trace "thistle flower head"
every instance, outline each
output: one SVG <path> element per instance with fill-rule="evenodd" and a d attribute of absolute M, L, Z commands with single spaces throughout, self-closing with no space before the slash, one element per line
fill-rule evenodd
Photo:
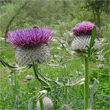
<path fill-rule="evenodd" d="M 92 30 L 95 24 L 90 22 L 91 21 L 82 21 L 81 23 L 75 24 L 77 25 L 73 28 L 72 29 L 72 30 L 75 36 L 76 35 L 83 33 L 86 34 L 91 34 L 92 32 Z M 97 26 L 96 29 L 97 33 L 99 33 L 99 28 Z"/>
<path fill-rule="evenodd" d="M 9 38 L 9 42 L 10 42 L 15 46 L 21 47 L 26 46 L 26 47 L 35 46 L 37 44 L 42 44 L 46 43 L 50 40 L 52 39 L 53 35 L 52 33 L 51 35 L 51 28 L 49 28 L 46 26 L 43 28 L 39 27 L 41 28 L 35 28 L 23 29 L 19 29 L 18 31 L 18 29 L 12 32 L 10 30 L 7 34 L 8 38 Z"/>
<path fill-rule="evenodd" d="M 93 28 L 94 27 L 94 23 L 92 23 L 89 21 L 82 21 L 81 23 L 75 24 L 77 25 L 73 28 L 72 29 L 73 32 L 75 36 L 73 39 L 71 44 L 72 50 L 80 52 L 79 51 L 83 52 L 81 51 L 85 52 L 87 50 L 87 46 L 90 46 L 90 42 Z M 94 51 L 100 49 L 100 39 L 99 41 L 98 37 L 95 38 L 95 43 L 93 47 L 94 49 Z M 99 33 L 99 29 L 96 25 L 96 34 L 98 34 Z"/>
<path fill-rule="evenodd" d="M 53 36 L 53 34 L 51 34 L 51 28 L 50 28 L 46 26 L 44 28 L 38 27 L 40 28 L 36 28 L 22 29 L 16 30 L 12 32 L 10 30 L 7 34 L 9 39 L 9 43 L 10 41 L 15 47 L 15 59 L 17 63 L 23 66 L 24 65 L 32 65 L 33 59 L 34 59 L 36 64 L 39 63 L 41 63 L 46 60 L 50 57 L 50 50 L 48 44 L 47 44 L 49 40 L 51 40 Z"/>

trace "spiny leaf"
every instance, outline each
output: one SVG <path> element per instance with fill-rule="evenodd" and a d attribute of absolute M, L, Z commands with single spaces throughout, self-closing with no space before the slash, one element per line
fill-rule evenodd
<path fill-rule="evenodd" d="M 90 43 L 90 48 L 92 48 L 95 42 L 94 39 L 95 41 L 96 31 L 96 26 L 94 26 L 93 29 L 91 38 Z"/>
<path fill-rule="evenodd" d="M 66 78 L 58 78 L 55 80 L 50 81 L 53 82 L 59 86 L 74 87 L 73 86 L 79 85 L 83 83 L 84 83 L 84 78 L 76 82 L 74 82 Z"/>
<path fill-rule="evenodd" d="M 94 46 L 95 42 L 96 30 L 96 26 L 94 26 L 92 32 L 92 34 L 90 42 L 90 46 L 86 46 L 88 49 L 88 57 L 90 57 L 91 56 L 93 51 L 92 47 Z"/>
<path fill-rule="evenodd" d="M 96 90 L 96 84 L 97 80 L 95 78 L 92 89 L 92 93 L 89 100 L 89 109 L 93 107 L 93 100 L 96 93 L 95 88 Z"/>
<path fill-rule="evenodd" d="M 25 69 L 27 69 L 31 67 L 31 65 L 30 65 L 23 67 L 13 66 L 6 62 L 0 57 L 0 61 L 2 65 L 10 70 L 11 70 L 11 72 L 20 70 Z"/>
<path fill-rule="evenodd" d="M 18 67 L 12 66 L 10 65 L 6 62 L 0 57 L 0 61 L 4 67 L 12 68 L 13 69 L 17 68 Z"/>
<path fill-rule="evenodd" d="M 34 59 L 33 62 L 33 69 L 36 77 L 39 81 L 43 87 L 42 88 L 47 90 L 49 92 L 51 89 L 49 84 L 45 77 L 42 76 L 38 71 L 36 67 L 37 65 L 36 66 Z"/>

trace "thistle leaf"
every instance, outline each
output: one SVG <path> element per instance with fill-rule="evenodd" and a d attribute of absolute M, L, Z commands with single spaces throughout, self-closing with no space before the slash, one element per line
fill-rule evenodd
<path fill-rule="evenodd" d="M 17 71 L 24 69 L 26 69 L 27 67 L 27 69 L 31 67 L 31 65 L 25 66 L 26 67 L 13 66 L 4 61 L 0 56 L 0 61 L 2 65 L 10 70 L 10 72 Z"/>
<path fill-rule="evenodd" d="M 6 62 L 0 57 L 0 61 L 4 67 L 7 67 L 11 69 L 16 69 L 18 67 L 12 66 L 10 65 Z"/>
<path fill-rule="evenodd" d="M 42 89 L 44 89 L 48 91 L 48 93 L 51 89 L 51 88 L 48 82 L 45 77 L 44 77 L 39 73 L 37 67 L 36 69 L 37 64 L 36 66 L 34 59 L 33 61 L 33 68 L 36 78 L 38 79 L 42 86 Z"/>
<path fill-rule="evenodd" d="M 90 42 L 90 46 L 88 46 L 90 47 L 86 46 L 88 49 L 88 56 L 90 57 L 91 56 L 93 51 L 92 47 L 94 46 L 95 42 L 96 30 L 96 26 L 94 26 L 92 32 L 92 34 Z"/>
<path fill-rule="evenodd" d="M 95 78 L 92 89 L 92 93 L 89 99 L 89 109 L 92 109 L 94 105 L 96 105 L 95 103 L 93 106 L 93 101 L 94 97 L 97 92 L 96 90 L 95 92 L 96 86 L 96 82 L 98 82 Z"/>
<path fill-rule="evenodd" d="M 66 78 L 62 78 L 58 77 L 60 78 L 56 78 L 56 80 L 52 80 L 52 82 L 53 82 L 59 86 L 61 86 L 72 87 L 77 85 L 84 84 L 84 80 L 86 79 L 83 78 L 76 82 L 74 82 Z"/>

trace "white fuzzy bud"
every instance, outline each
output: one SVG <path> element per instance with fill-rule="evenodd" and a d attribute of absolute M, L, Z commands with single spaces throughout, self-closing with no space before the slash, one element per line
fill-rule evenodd
<path fill-rule="evenodd" d="M 102 64 L 102 63 L 98 65 L 98 68 L 104 68 L 105 67 L 104 64 Z"/>
<path fill-rule="evenodd" d="M 48 109 L 53 107 L 53 103 L 51 99 L 48 97 L 43 97 L 44 110 L 48 110 Z M 37 110 L 41 110 L 40 107 L 39 99 L 36 104 Z"/>
<path fill-rule="evenodd" d="M 34 76 L 30 74 L 29 73 L 26 77 L 27 80 L 30 80 L 34 78 Z"/>

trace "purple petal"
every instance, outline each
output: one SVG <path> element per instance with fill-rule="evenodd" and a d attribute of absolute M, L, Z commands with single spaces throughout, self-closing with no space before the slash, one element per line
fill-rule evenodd
<path fill-rule="evenodd" d="M 77 25 L 73 28 L 72 29 L 73 32 L 75 36 L 76 35 L 80 33 L 86 33 L 84 34 L 92 33 L 92 30 L 94 26 L 94 23 L 92 23 L 89 21 L 82 21 L 81 23 L 75 24 Z M 99 33 L 99 29 L 96 25 L 96 29 L 97 33 Z"/>
<path fill-rule="evenodd" d="M 18 29 L 12 32 L 10 30 L 7 34 L 7 35 L 9 39 L 9 40 L 13 45 L 21 47 L 24 46 L 28 46 L 26 47 L 30 46 L 33 46 L 37 44 L 42 44 L 46 43 L 50 40 L 52 39 L 53 35 L 52 33 L 51 35 L 51 31 L 52 29 L 46 26 L 43 28 L 39 27 L 41 28 L 35 28 L 23 29 L 19 29 L 18 31 Z"/>

